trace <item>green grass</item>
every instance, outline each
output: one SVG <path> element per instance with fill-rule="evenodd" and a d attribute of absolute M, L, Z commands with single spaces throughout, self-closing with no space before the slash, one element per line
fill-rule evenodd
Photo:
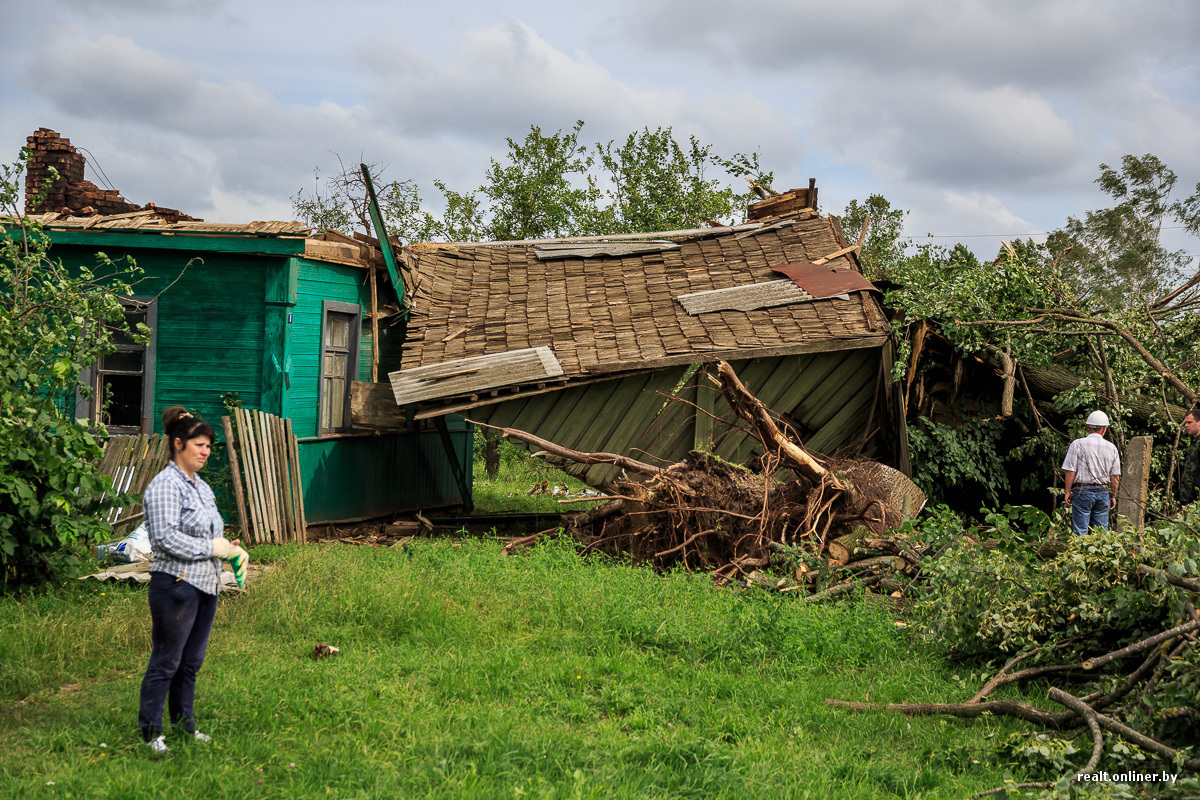
<path fill-rule="evenodd" d="M 340 547 L 256 548 L 255 557 L 278 559 L 245 596 L 222 598 L 197 697 L 198 724 L 215 738 L 208 746 L 169 737 L 172 753 L 156 760 L 141 743 L 136 723 L 138 688 L 150 645 L 145 588 L 76 583 L 35 596 L 0 600 L 0 797 L 145 798 L 661 798 L 961 798 L 1003 782 L 999 769 L 988 764 L 989 734 L 1021 729 L 1017 723 L 990 718 L 971 721 L 849 713 L 824 706 L 825 696 L 886 701 L 963 699 L 970 693 L 937 655 L 913 643 L 887 613 L 862 604 L 807 608 L 776 596 L 713 588 L 706 578 L 580 560 L 569 546 L 550 543 L 521 556 L 503 558 L 495 541 L 416 541 L 401 549 Z M 944 766 L 943 752 L 982 754 L 962 772 Z M 342 647 L 342 655 L 317 662 L 310 654 L 317 641 Z"/>
<path fill-rule="evenodd" d="M 589 489 L 587 485 L 506 440 L 500 441 L 500 461 L 498 473 L 493 479 L 486 476 L 482 454 L 482 436 L 477 436 L 476 456 L 473 463 L 473 499 L 476 513 L 530 512 L 562 514 L 566 511 L 576 511 L 590 507 L 591 503 L 560 504 L 557 500 L 564 499 L 564 495 L 530 494 L 531 489 L 544 485 L 551 490 L 557 485 L 576 497 Z"/>

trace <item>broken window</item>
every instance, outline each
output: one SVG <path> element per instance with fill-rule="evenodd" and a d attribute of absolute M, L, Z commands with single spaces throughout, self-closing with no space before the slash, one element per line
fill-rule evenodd
<path fill-rule="evenodd" d="M 361 305 L 325 301 L 323 312 L 319 410 L 319 429 L 321 434 L 343 432 L 351 429 L 349 394 L 351 381 L 357 379 L 358 369 L 359 343 L 361 332 Z"/>
<path fill-rule="evenodd" d="M 152 299 L 131 298 L 122 301 L 125 306 L 125 323 L 131 331 L 139 324 L 146 324 L 151 330 L 151 341 L 148 345 L 137 342 L 124 332 L 113 330 L 113 340 L 116 350 L 100 359 L 94 366 L 84 371 L 81 379 L 91 390 L 91 398 L 85 398 L 82 394 L 78 397 L 76 416 L 103 423 L 111 434 L 129 434 L 148 433 L 152 429 L 154 364 L 154 333 L 156 326 L 156 301 Z"/>

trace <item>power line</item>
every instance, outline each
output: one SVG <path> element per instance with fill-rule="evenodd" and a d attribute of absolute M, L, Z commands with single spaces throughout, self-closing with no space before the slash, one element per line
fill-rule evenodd
<path fill-rule="evenodd" d="M 915 236 L 910 238 L 953 238 L 957 239 L 972 238 L 1014 238 L 1040 236 L 1048 236 L 1051 232 L 1031 232 L 1027 233 L 1006 233 L 984 234 L 949 235 L 927 234 Z M 1164 226 L 1159 230 L 1173 230 L 1186 229 L 1188 226 L 1180 225 L 1173 226 Z"/>
<path fill-rule="evenodd" d="M 102 169 L 99 165 L 97 160 L 90 151 L 82 147 L 78 147 L 79 150 L 87 154 L 93 167 L 97 173 L 105 187 L 109 190 L 116 191 L 115 186 L 111 183 Z"/>

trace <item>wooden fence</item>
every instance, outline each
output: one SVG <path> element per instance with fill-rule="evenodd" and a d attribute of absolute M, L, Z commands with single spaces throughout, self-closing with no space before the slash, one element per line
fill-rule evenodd
<path fill-rule="evenodd" d="M 160 434 L 143 434 L 139 435 L 113 435 L 103 445 L 104 451 L 98 470 L 111 479 L 115 491 L 132 493 L 140 496 L 153 478 L 167 464 L 168 448 L 166 438 Z M 106 520 L 114 525 L 114 537 L 121 538 L 144 518 L 143 506 L 139 504 L 111 510 Z"/>
<path fill-rule="evenodd" d="M 306 542 L 306 520 L 304 515 L 297 442 L 290 420 L 259 411 L 235 408 L 232 420 L 228 416 L 222 418 L 240 523 L 248 543 L 265 543 Z"/>

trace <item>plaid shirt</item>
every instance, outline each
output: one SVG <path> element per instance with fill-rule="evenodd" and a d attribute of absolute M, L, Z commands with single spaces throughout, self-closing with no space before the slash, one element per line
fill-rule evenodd
<path fill-rule="evenodd" d="M 190 481 L 172 460 L 149 484 L 143 497 L 153 557 L 151 572 L 165 572 L 186 581 L 207 594 L 217 595 L 222 564 L 221 559 L 212 557 L 212 540 L 223 535 L 223 520 L 217 508 L 212 490 L 199 476 Z"/>
<path fill-rule="evenodd" d="M 1061 468 L 1065 471 L 1075 472 L 1075 484 L 1110 485 L 1112 476 L 1119 476 L 1121 472 L 1119 452 L 1114 444 L 1096 433 L 1090 433 L 1086 436 L 1072 441 Z"/>

